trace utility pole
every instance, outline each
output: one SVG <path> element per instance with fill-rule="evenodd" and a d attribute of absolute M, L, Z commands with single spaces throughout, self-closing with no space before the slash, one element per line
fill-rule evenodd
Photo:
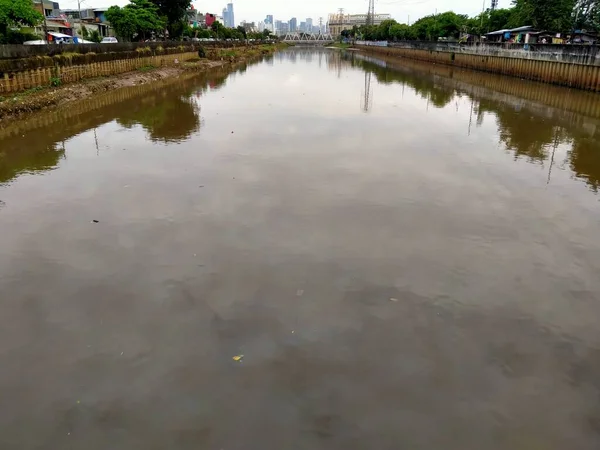
<path fill-rule="evenodd" d="M 485 4 L 486 0 L 483 0 L 482 10 L 481 17 L 480 34 L 480 42 L 481 40 L 481 35 L 482 35 L 484 30 L 483 29 L 483 25 L 485 10 Z"/>
<path fill-rule="evenodd" d="M 41 5 L 42 12 L 43 18 L 44 36 L 44 40 L 47 45 L 49 43 L 48 32 L 46 17 L 44 2 L 44 0 L 42 0 Z"/>
<path fill-rule="evenodd" d="M 82 0 L 78 0 L 77 0 L 78 6 L 79 21 L 80 27 L 80 34 L 83 39 L 83 25 L 81 15 L 81 6 Z M 84 1 L 86 0 L 83 0 Z"/>

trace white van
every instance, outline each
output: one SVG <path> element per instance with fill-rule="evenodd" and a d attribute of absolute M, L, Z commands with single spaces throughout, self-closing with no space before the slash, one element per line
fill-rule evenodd
<path fill-rule="evenodd" d="M 102 43 L 118 43 L 118 40 L 114 37 L 104 37 L 101 42 Z"/>

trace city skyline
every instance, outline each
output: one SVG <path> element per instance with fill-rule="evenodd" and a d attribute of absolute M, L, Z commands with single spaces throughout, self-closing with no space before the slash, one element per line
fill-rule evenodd
<path fill-rule="evenodd" d="M 355 14 L 366 13 L 368 8 L 368 0 L 345 0 L 341 2 L 337 0 L 306 0 L 301 3 L 288 3 L 277 0 L 237 0 L 233 2 L 238 25 L 242 20 L 257 23 L 264 20 L 266 15 L 273 15 L 274 21 L 279 20 L 287 22 L 293 17 L 303 20 L 307 18 L 313 18 L 314 24 L 318 24 L 318 18 L 322 16 L 325 22 L 329 14 L 337 12 L 342 7 L 346 14 Z M 458 2 L 447 0 L 407 0 L 406 2 L 398 0 L 392 0 L 388 2 L 376 1 L 375 6 L 376 13 L 389 13 L 396 21 L 407 24 L 409 15 L 411 24 L 422 17 L 438 12 L 453 11 L 457 13 L 474 16 L 480 13 L 482 9 L 482 2 L 478 0 L 465 0 Z M 198 11 L 221 15 L 224 6 L 223 1 L 209 0 L 195 1 L 191 2 Z M 130 2 L 127 0 L 90 0 L 86 3 L 95 8 L 117 5 L 122 6 Z M 61 0 L 61 7 L 68 8 L 77 8 L 77 0 Z M 506 8 L 511 7 L 511 0 L 499 0 L 498 8 Z M 485 0 L 486 9 L 490 6 L 491 0 Z"/>

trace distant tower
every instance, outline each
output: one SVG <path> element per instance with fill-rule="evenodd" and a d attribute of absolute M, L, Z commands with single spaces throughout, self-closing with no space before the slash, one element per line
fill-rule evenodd
<path fill-rule="evenodd" d="M 491 0 L 491 11 L 495 11 L 497 8 L 498 4 L 498 0 Z"/>
<path fill-rule="evenodd" d="M 375 19 L 374 6 L 375 0 L 369 0 L 369 4 L 367 16 L 366 20 L 366 24 L 367 26 L 372 25 L 374 25 Z"/>
<path fill-rule="evenodd" d="M 319 17 L 319 34 L 322 34 L 323 32 L 323 18 L 321 17 Z"/>

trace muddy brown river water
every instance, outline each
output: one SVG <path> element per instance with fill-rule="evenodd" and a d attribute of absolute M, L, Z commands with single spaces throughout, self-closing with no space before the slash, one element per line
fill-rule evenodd
<path fill-rule="evenodd" d="M 600 112 L 600 96 L 512 79 L 407 61 L 388 61 L 328 50 L 296 49 L 226 72 L 108 93 L 89 101 L 22 120 L 0 131 L 0 448 L 25 450 L 278 449 L 516 449 L 600 449 Z"/>

